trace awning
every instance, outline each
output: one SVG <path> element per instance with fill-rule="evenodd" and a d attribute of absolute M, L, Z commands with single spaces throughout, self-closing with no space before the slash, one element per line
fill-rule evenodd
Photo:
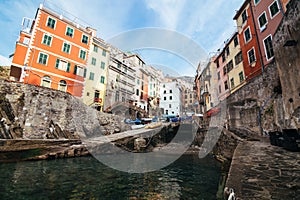
<path fill-rule="evenodd" d="M 210 117 L 219 113 L 220 112 L 220 108 L 218 107 L 214 107 L 216 108 L 212 108 L 208 111 L 207 112 L 207 116 Z"/>

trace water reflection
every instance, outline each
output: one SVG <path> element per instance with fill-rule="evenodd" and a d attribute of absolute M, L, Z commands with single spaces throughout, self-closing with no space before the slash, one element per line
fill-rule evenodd
<path fill-rule="evenodd" d="M 70 159 L 65 159 L 45 161 L 25 162 L 16 163 L 0 164 L 0 179 L 1 183 L 0 187 L 1 199 L 105 199 L 131 199 L 129 200 L 142 199 L 215 199 L 220 175 L 220 165 L 211 158 L 206 158 L 201 160 L 196 156 L 183 156 L 170 166 L 155 172 L 140 174 L 130 174 L 114 170 L 107 167 L 91 157 L 86 157 Z"/>

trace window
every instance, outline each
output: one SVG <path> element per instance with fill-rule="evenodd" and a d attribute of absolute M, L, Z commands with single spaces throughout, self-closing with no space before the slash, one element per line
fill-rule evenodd
<path fill-rule="evenodd" d="M 169 104 L 169 108 L 172 108 L 171 104 Z"/>
<path fill-rule="evenodd" d="M 223 75 L 226 75 L 227 73 L 227 67 L 225 65 L 223 68 Z"/>
<path fill-rule="evenodd" d="M 74 70 L 73 74 L 78 75 L 84 77 L 85 72 L 84 68 L 77 65 L 74 66 Z"/>
<path fill-rule="evenodd" d="M 230 72 L 233 68 L 233 61 L 231 60 L 227 65 L 227 72 Z"/>
<path fill-rule="evenodd" d="M 105 69 L 105 63 L 103 62 L 101 62 L 101 69 Z M 138 84 L 139 84 L 139 83 L 138 82 Z"/>
<path fill-rule="evenodd" d="M 271 18 L 275 17 L 275 14 L 276 16 L 279 12 L 279 7 L 277 1 L 278 0 L 274 1 L 269 7 L 269 11 L 270 11 Z"/>
<path fill-rule="evenodd" d="M 56 59 L 56 63 L 55 68 L 61 70 L 68 72 L 70 71 L 71 62 L 70 64 L 68 61 L 68 63 L 65 61 L 64 60 Z"/>
<path fill-rule="evenodd" d="M 267 23 L 266 13 L 264 12 L 259 16 L 258 20 L 261 33 L 265 28 L 267 26 L 265 26 Z"/>
<path fill-rule="evenodd" d="M 70 54 L 71 45 L 67 43 L 63 43 L 63 47 L 62 51 L 66 53 Z"/>
<path fill-rule="evenodd" d="M 47 24 L 46 25 L 51 28 L 54 29 L 55 29 L 56 21 L 56 20 L 50 17 L 48 17 Z"/>
<path fill-rule="evenodd" d="M 229 56 L 230 55 L 230 51 L 228 46 L 225 51 L 226 51 L 226 56 Z"/>
<path fill-rule="evenodd" d="M 136 95 L 139 96 L 139 89 L 136 89 Z"/>
<path fill-rule="evenodd" d="M 260 1 L 261 0 L 254 0 L 255 5 L 257 5 Z"/>
<path fill-rule="evenodd" d="M 219 68 L 219 60 L 215 61 L 217 62 L 217 68 Z"/>
<path fill-rule="evenodd" d="M 52 37 L 46 34 L 45 33 L 43 39 L 42 44 L 44 44 L 48 46 L 51 46 Z"/>
<path fill-rule="evenodd" d="M 38 63 L 43 65 L 47 65 L 48 55 L 40 52 L 39 55 L 38 59 Z"/>
<path fill-rule="evenodd" d="M 242 63 L 243 58 L 242 55 L 242 51 L 240 51 L 235 57 L 235 65 L 238 65 L 241 61 Z"/>
<path fill-rule="evenodd" d="M 170 93 L 172 93 L 172 90 L 170 90 Z"/>
<path fill-rule="evenodd" d="M 51 88 L 51 78 L 48 76 L 44 76 L 41 81 L 41 86 L 49 88 Z"/>
<path fill-rule="evenodd" d="M 67 88 L 67 84 L 65 80 L 61 80 L 60 82 L 59 80 L 58 90 L 65 92 L 66 92 Z"/>
<path fill-rule="evenodd" d="M 231 84 L 231 88 L 234 88 L 235 86 L 234 82 L 234 78 L 231 78 L 230 80 Z"/>
<path fill-rule="evenodd" d="M 94 74 L 95 73 L 91 72 L 90 71 L 89 80 L 94 80 Z"/>
<path fill-rule="evenodd" d="M 244 24 L 247 20 L 247 12 L 245 9 L 242 14 L 242 23 Z"/>
<path fill-rule="evenodd" d="M 88 44 L 88 36 L 84 35 L 82 35 L 82 43 L 87 44 Z"/>
<path fill-rule="evenodd" d="M 137 84 L 139 85 L 140 84 L 140 80 L 138 78 L 137 80 Z"/>
<path fill-rule="evenodd" d="M 223 92 L 221 90 L 221 85 L 219 85 L 219 93 Z"/>
<path fill-rule="evenodd" d="M 222 54 L 222 62 L 224 63 L 226 59 L 225 56 L 225 54 Z"/>
<path fill-rule="evenodd" d="M 104 84 L 105 80 L 105 77 L 103 76 L 101 76 L 100 81 L 100 83 Z"/>
<path fill-rule="evenodd" d="M 169 99 L 172 100 L 172 96 L 170 96 Z"/>
<path fill-rule="evenodd" d="M 102 56 L 104 56 L 105 58 L 106 54 L 106 50 L 103 50 L 102 52 Z"/>
<path fill-rule="evenodd" d="M 239 37 L 235 36 L 234 41 L 234 45 L 235 47 L 238 46 L 239 43 L 238 38 Z"/>
<path fill-rule="evenodd" d="M 96 64 L 96 58 L 92 57 L 92 59 L 91 64 L 95 66 Z"/>
<path fill-rule="evenodd" d="M 67 27 L 66 31 L 66 35 L 72 37 L 73 37 L 74 33 L 74 29 L 69 27 Z"/>
<path fill-rule="evenodd" d="M 191 93 L 190 96 L 191 99 L 193 97 Z"/>
<path fill-rule="evenodd" d="M 166 97 L 164 97 L 165 102 L 166 101 Z"/>
<path fill-rule="evenodd" d="M 94 45 L 93 51 L 97 53 L 98 51 L 98 46 Z"/>
<path fill-rule="evenodd" d="M 119 97 L 120 95 L 118 90 L 115 95 L 115 101 L 118 102 L 119 101 Z"/>
<path fill-rule="evenodd" d="M 86 78 L 87 69 L 85 68 L 84 67 L 83 77 Z"/>
<path fill-rule="evenodd" d="M 218 80 L 220 80 L 220 70 L 217 74 Z"/>
<path fill-rule="evenodd" d="M 251 36 L 250 27 L 248 27 L 244 32 L 244 38 L 246 43 L 251 40 Z"/>
<path fill-rule="evenodd" d="M 254 53 L 254 48 L 252 48 L 252 49 L 248 51 L 248 56 L 249 64 L 251 64 L 256 61 L 255 52 Z"/>
<path fill-rule="evenodd" d="M 228 90 L 228 82 L 226 80 L 224 83 L 225 90 Z"/>
<path fill-rule="evenodd" d="M 79 58 L 83 59 L 84 61 L 86 58 L 86 51 L 82 50 L 80 50 Z"/>
<path fill-rule="evenodd" d="M 166 94 L 166 90 L 164 90 L 164 94 Z"/>
<path fill-rule="evenodd" d="M 187 99 L 187 95 L 185 95 L 185 99 Z"/>
<path fill-rule="evenodd" d="M 270 60 L 274 55 L 273 47 L 272 43 L 272 39 L 271 35 L 269 36 L 265 39 L 264 40 L 264 46 L 266 54 L 267 61 L 268 60 Z"/>
<path fill-rule="evenodd" d="M 240 72 L 239 75 L 240 82 L 243 82 L 244 81 L 244 77 L 243 72 Z"/>

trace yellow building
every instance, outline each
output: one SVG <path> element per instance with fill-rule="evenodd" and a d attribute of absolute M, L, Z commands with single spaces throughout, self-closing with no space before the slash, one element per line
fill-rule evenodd
<path fill-rule="evenodd" d="M 86 77 L 83 101 L 86 105 L 95 107 L 98 111 L 103 111 L 103 107 L 105 98 L 107 81 L 108 68 L 109 64 L 110 52 L 109 47 L 103 40 L 99 38 L 93 37 L 92 43 L 90 47 L 90 53 L 88 57 L 88 62 L 87 66 Z"/>
<path fill-rule="evenodd" d="M 233 93 L 246 83 L 245 81 L 245 77 L 243 63 L 243 58 L 238 35 L 238 32 L 235 32 L 231 38 L 229 40 L 226 46 L 225 47 L 225 53 L 227 57 L 226 59 L 227 61 L 227 65 L 228 79 L 230 91 L 231 95 Z"/>

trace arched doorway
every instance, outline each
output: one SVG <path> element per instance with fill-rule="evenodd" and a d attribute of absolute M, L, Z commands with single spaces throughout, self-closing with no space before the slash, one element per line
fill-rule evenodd
<path fill-rule="evenodd" d="M 48 76 L 44 76 L 41 81 L 41 86 L 49 88 L 51 88 L 51 78 Z"/>
<path fill-rule="evenodd" d="M 65 80 L 61 80 L 59 83 L 58 88 L 58 90 L 65 92 L 67 91 L 67 84 Z"/>

